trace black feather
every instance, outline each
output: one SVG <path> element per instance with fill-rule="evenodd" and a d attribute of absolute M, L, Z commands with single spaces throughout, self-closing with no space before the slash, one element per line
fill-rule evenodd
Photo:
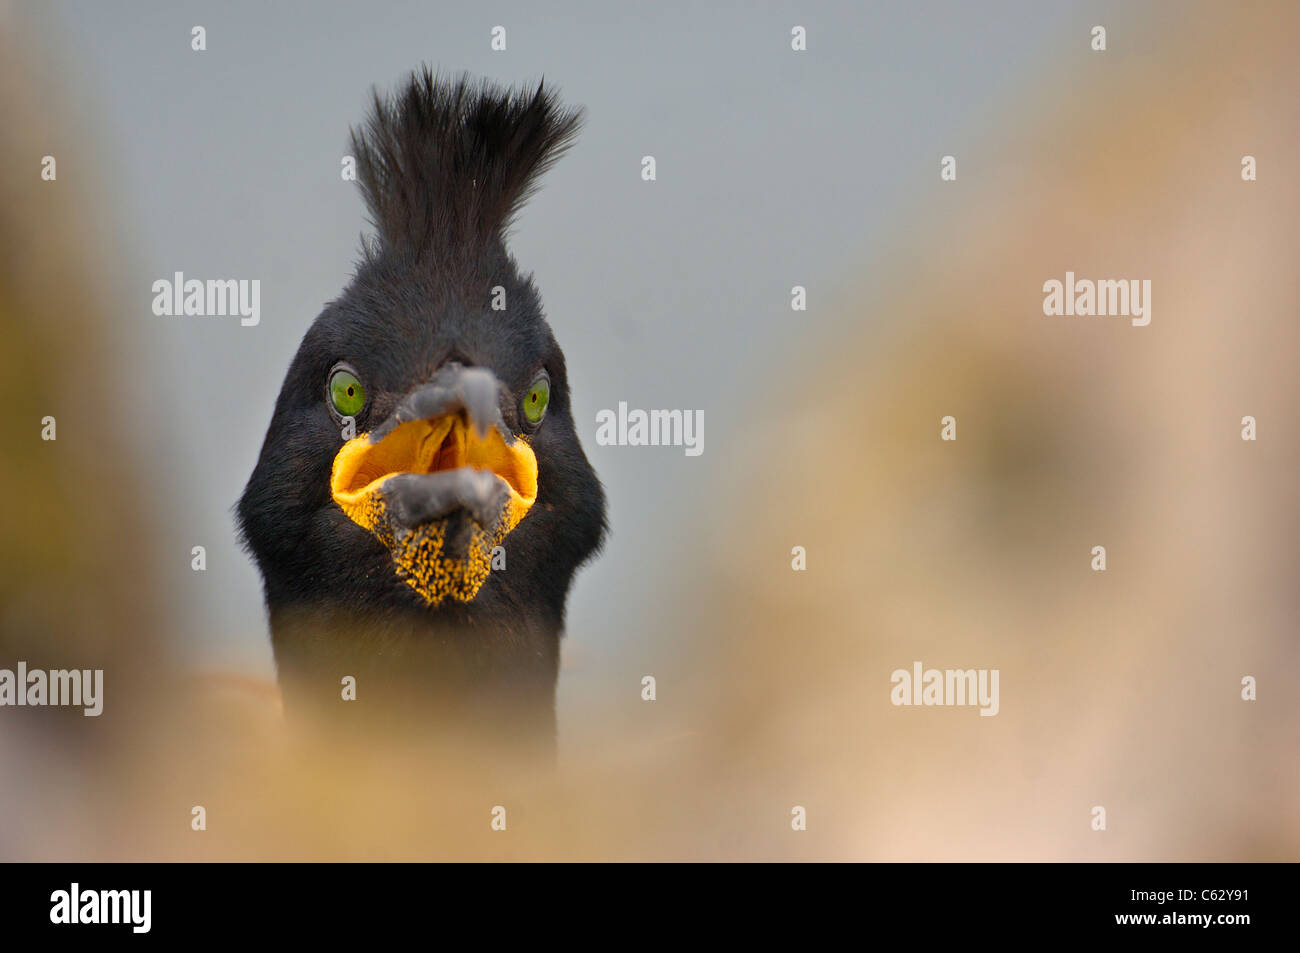
<path fill-rule="evenodd" d="M 427 67 L 416 73 L 401 91 L 386 99 L 376 90 L 371 114 L 362 128 L 351 131 L 359 181 L 382 247 L 417 253 L 457 253 L 467 245 L 501 243 L 519 209 L 536 188 L 539 177 L 573 144 L 582 123 L 581 110 L 565 110 L 542 82 L 531 92 L 513 91 L 463 75 L 452 81 L 439 80 Z"/>
<path fill-rule="evenodd" d="M 324 706 L 354 720 L 361 711 L 402 713 L 395 721 L 422 733 L 429 720 L 411 715 L 429 703 L 446 729 L 503 722 L 502 736 L 553 739 L 555 686 L 566 599 L 576 570 L 599 549 L 606 530 L 603 488 L 582 449 L 572 414 L 566 365 L 530 275 L 521 274 L 505 246 L 505 232 L 542 174 L 573 142 L 581 112 L 563 109 L 546 88 L 519 94 L 464 78 L 439 80 L 424 68 L 388 101 L 376 95 L 373 115 L 354 139 L 360 183 L 378 233 L 348 287 L 311 323 L 285 377 L 260 456 L 239 505 L 238 518 L 245 544 L 261 570 L 280 679 L 289 708 Z M 390 554 L 375 536 L 347 518 L 329 494 L 330 465 L 345 440 L 325 403 L 330 368 L 346 360 L 362 379 L 368 398 L 355 420 L 358 434 L 377 428 L 407 396 L 449 362 L 489 369 L 499 382 L 502 420 L 522 434 L 522 398 L 543 369 L 551 381 L 550 409 L 541 425 L 527 435 L 538 462 L 538 501 L 505 540 L 509 569 L 491 574 L 471 602 L 427 605 L 395 573 Z M 366 686 L 364 700 L 340 704 L 339 678 L 350 673 Z M 508 292 L 504 312 L 489 306 L 496 286 Z"/>

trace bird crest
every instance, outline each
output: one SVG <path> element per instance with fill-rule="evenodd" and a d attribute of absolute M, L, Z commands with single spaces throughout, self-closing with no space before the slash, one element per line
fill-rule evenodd
<path fill-rule="evenodd" d="M 502 243 L 515 215 L 535 189 L 540 176 L 573 144 L 582 123 L 581 109 L 565 109 L 542 81 L 534 90 L 509 90 L 485 80 L 476 82 L 466 75 L 448 79 L 434 75 L 427 67 L 415 73 L 405 86 L 388 98 L 375 91 L 371 111 L 363 126 L 352 130 L 351 143 L 357 162 L 357 175 L 377 236 L 376 248 L 367 248 L 367 253 L 445 254 Z"/>

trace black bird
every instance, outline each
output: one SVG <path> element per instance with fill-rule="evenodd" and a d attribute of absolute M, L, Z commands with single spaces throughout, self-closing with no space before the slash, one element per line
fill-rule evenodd
<path fill-rule="evenodd" d="M 604 494 L 575 432 L 564 356 L 548 324 L 532 276 L 521 274 L 505 243 L 506 231 L 540 176 L 574 141 L 582 119 L 543 87 L 517 92 L 467 78 L 436 78 L 426 67 L 390 99 L 376 92 L 369 120 L 351 135 L 357 174 L 377 235 L 365 242 L 354 280 L 311 324 L 287 372 L 256 467 L 237 507 L 242 538 L 260 568 L 285 710 L 333 707 L 340 713 L 380 712 L 388 728 L 411 724 L 414 710 L 453 731 L 553 742 L 555 689 L 566 598 L 576 569 L 599 549 L 605 532 Z M 355 701 L 344 700 L 346 676 L 355 677 Z"/>

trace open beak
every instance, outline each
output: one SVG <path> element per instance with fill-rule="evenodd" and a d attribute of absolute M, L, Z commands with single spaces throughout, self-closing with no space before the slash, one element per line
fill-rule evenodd
<path fill-rule="evenodd" d="M 472 600 L 492 570 L 493 552 L 529 511 L 537 497 L 537 463 L 532 449 L 504 425 L 499 406 L 499 383 L 489 370 L 452 363 L 441 368 L 429 382 L 407 395 L 389 418 L 372 431 L 349 440 L 335 456 L 331 479 L 331 495 L 348 517 L 377 536 L 391 552 L 397 574 L 433 606 L 448 598 L 464 601 Z"/>

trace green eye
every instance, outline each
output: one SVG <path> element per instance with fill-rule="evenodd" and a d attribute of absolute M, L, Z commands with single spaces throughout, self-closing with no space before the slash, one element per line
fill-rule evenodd
<path fill-rule="evenodd" d="M 525 396 L 523 404 L 524 415 L 528 422 L 534 425 L 540 423 L 546 411 L 549 400 L 549 379 L 544 375 L 536 379 Z"/>
<path fill-rule="evenodd" d="M 361 410 L 365 403 L 365 391 L 356 375 L 348 370 L 340 368 L 335 370 L 330 378 L 328 390 L 331 402 L 336 412 L 342 417 L 353 417 Z"/>

